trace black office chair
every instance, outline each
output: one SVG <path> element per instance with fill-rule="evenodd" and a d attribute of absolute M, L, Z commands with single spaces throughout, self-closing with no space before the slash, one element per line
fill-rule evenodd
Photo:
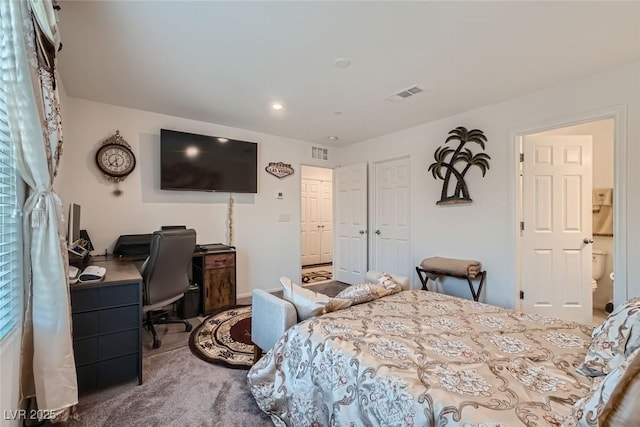
<path fill-rule="evenodd" d="M 144 298 L 143 311 L 146 315 L 145 324 L 153 335 L 153 348 L 159 348 L 161 343 L 153 324 L 183 323 L 188 333 L 192 328 L 188 320 L 166 319 L 166 313 L 161 311 L 162 308 L 179 300 L 190 286 L 188 275 L 188 270 L 191 263 L 196 243 L 196 233 L 192 228 L 183 230 L 171 230 L 157 231 L 153 233 L 150 248 L 150 254 L 140 269 L 144 285 Z"/>

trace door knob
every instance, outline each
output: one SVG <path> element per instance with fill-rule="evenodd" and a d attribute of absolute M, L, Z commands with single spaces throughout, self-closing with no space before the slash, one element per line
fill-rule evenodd
<path fill-rule="evenodd" d="M 584 238 L 583 241 L 583 243 L 587 244 L 591 244 L 595 241 L 593 239 L 589 238 Z"/>
<path fill-rule="evenodd" d="M 377 235 L 380 235 L 381 233 L 381 232 L 379 229 L 375 231 L 376 236 Z"/>
<path fill-rule="evenodd" d="M 359 234 L 364 235 L 365 234 L 365 230 L 359 230 Z"/>

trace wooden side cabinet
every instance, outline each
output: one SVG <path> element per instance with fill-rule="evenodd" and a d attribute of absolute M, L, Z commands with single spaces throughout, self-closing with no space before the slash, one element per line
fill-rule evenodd
<path fill-rule="evenodd" d="M 71 300 L 73 331 L 73 342 L 79 392 L 82 393 L 108 385 L 137 377 L 142 384 L 141 314 L 142 310 L 142 281 L 133 263 L 118 265 L 114 263 L 107 266 L 106 281 L 99 283 L 71 285 Z M 116 280 L 109 280 L 110 276 Z"/>
<path fill-rule="evenodd" d="M 202 303 L 201 310 L 202 314 L 209 314 L 216 310 L 227 308 L 236 304 L 236 251 L 208 252 L 193 258 L 193 283 L 199 285 L 202 293 L 201 298 Z"/>

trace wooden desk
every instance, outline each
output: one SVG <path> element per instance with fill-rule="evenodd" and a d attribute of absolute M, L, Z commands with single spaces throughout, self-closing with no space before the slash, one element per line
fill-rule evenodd
<path fill-rule="evenodd" d="M 79 391 L 81 393 L 132 378 L 137 376 L 142 385 L 142 348 L 141 333 L 142 305 L 142 278 L 133 262 L 99 257 L 92 257 L 89 264 L 105 267 L 107 272 L 102 282 L 71 285 L 70 289 L 73 329 L 73 343 Z"/>
<path fill-rule="evenodd" d="M 210 244 L 201 250 L 196 250 L 193 255 L 189 278 L 191 283 L 199 288 L 198 304 L 200 314 L 206 315 L 220 309 L 232 307 L 237 304 L 236 289 L 236 248 L 223 245 Z M 140 268 L 147 255 L 124 257 L 111 255 L 90 257 L 88 265 L 102 265 L 98 263 L 105 261 L 131 263 Z"/>

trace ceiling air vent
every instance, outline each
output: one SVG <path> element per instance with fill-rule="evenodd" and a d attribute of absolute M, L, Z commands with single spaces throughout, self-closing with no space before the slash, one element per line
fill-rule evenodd
<path fill-rule="evenodd" d="M 398 102 L 413 96 L 424 91 L 425 90 L 417 86 L 412 86 L 412 87 L 405 89 L 386 98 L 386 99 L 394 102 Z"/>
<path fill-rule="evenodd" d="M 327 148 L 315 147 L 316 146 L 312 147 L 312 158 L 317 159 L 324 160 L 328 160 L 328 150 Z"/>

